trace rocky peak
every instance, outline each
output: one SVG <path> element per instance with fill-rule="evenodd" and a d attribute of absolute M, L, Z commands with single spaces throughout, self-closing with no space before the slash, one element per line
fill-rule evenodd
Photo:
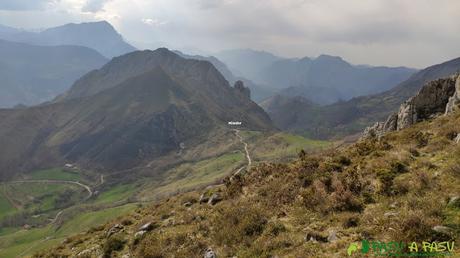
<path fill-rule="evenodd" d="M 460 103 L 460 74 L 459 74 L 456 80 L 455 88 L 455 92 L 453 96 L 450 98 L 446 107 L 446 114 L 448 114 L 456 110 L 458 110 Z"/>
<path fill-rule="evenodd" d="M 432 81 L 428 83 L 421 89 L 417 95 L 407 100 L 400 106 L 399 111 L 390 115 L 385 122 L 377 122 L 372 126 L 365 129 L 364 137 L 375 136 L 379 137 L 388 132 L 401 130 L 421 121 L 438 116 L 443 114 L 447 114 L 457 109 L 460 103 L 460 74 L 455 74 L 455 75 L 445 78 Z"/>
<path fill-rule="evenodd" d="M 243 81 L 239 80 L 235 82 L 234 87 L 236 90 L 245 96 L 249 99 L 250 99 L 250 89 L 247 87 L 245 87 Z"/>
<path fill-rule="evenodd" d="M 210 62 L 183 58 L 177 54 L 165 48 L 160 48 L 153 51 L 150 50 L 136 51 L 114 58 L 100 69 L 91 72 L 85 75 L 75 82 L 71 89 L 56 100 L 59 101 L 87 97 L 108 89 L 132 77 L 136 77 L 157 67 L 161 66 L 163 70 L 176 79 L 193 85 L 194 90 L 208 86 L 215 91 L 222 90 L 217 86 L 224 85 L 230 87 L 223 76 L 218 71 Z M 215 89 L 211 87 L 216 85 Z M 209 84 L 202 84 L 206 82 Z"/>

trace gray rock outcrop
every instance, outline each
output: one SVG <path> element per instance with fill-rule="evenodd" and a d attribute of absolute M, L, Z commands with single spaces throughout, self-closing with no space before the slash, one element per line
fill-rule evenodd
<path fill-rule="evenodd" d="M 449 113 L 456 109 L 460 103 L 459 97 L 460 95 L 460 75 L 457 74 L 447 78 L 435 80 L 428 83 L 421 89 L 417 95 L 409 99 L 401 105 L 399 111 L 390 115 L 385 122 L 377 122 L 372 126 L 365 129 L 363 136 L 364 138 L 371 137 L 380 137 L 388 132 L 401 130 L 410 126 L 418 122 L 422 121 L 441 115 L 445 113 Z"/>
<path fill-rule="evenodd" d="M 449 199 L 448 204 L 448 206 L 453 207 L 455 207 L 460 208 L 460 196 L 453 196 Z"/>
<path fill-rule="evenodd" d="M 200 196 L 199 201 L 200 205 L 202 203 L 207 203 L 209 200 L 209 196 L 208 196 L 204 193 Z"/>
<path fill-rule="evenodd" d="M 432 227 L 432 230 L 438 233 L 444 234 L 447 235 L 453 234 L 451 233 L 453 232 L 451 228 L 445 226 L 439 225 Z"/>
<path fill-rule="evenodd" d="M 218 193 L 214 193 L 209 199 L 208 204 L 213 205 L 214 205 L 223 200 L 223 199 Z"/>
<path fill-rule="evenodd" d="M 156 224 L 152 222 L 150 222 L 143 224 L 139 229 L 139 231 L 150 231 L 156 228 L 157 227 L 159 226 L 157 225 Z"/>
<path fill-rule="evenodd" d="M 124 229 L 123 225 L 119 224 L 116 224 L 108 230 L 106 235 L 107 237 L 107 238 L 116 233 Z"/>
<path fill-rule="evenodd" d="M 217 256 L 215 252 L 210 248 L 209 248 L 205 251 L 204 258 L 217 258 Z"/>
<path fill-rule="evenodd" d="M 450 98 L 446 107 L 446 114 L 448 114 L 454 111 L 458 110 L 460 103 L 460 75 L 459 75 L 456 81 L 455 87 L 455 91 L 454 95 Z"/>
<path fill-rule="evenodd" d="M 134 234 L 134 239 L 137 240 L 141 239 L 147 232 L 148 231 L 142 231 L 144 230 L 140 231 L 139 231 Z"/>
<path fill-rule="evenodd" d="M 239 80 L 235 82 L 234 87 L 236 89 L 243 95 L 249 99 L 250 99 L 250 94 L 251 96 L 250 90 L 247 86 L 246 88 L 244 84 L 241 80 Z"/>
<path fill-rule="evenodd" d="M 327 240 L 329 242 L 334 242 L 338 240 L 337 233 L 337 231 L 335 230 L 331 230 L 328 235 Z"/>

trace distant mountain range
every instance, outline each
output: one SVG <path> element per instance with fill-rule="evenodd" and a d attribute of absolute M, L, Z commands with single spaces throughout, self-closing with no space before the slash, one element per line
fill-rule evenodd
<path fill-rule="evenodd" d="M 4 83 L 0 84 L 0 107 L 11 107 L 17 105 L 33 105 L 50 100 L 67 90 L 73 83 L 77 79 L 89 71 L 100 67 L 108 61 L 106 58 L 110 58 L 136 50 L 131 45 L 127 44 L 108 22 L 97 22 L 65 25 L 47 29 L 40 32 L 31 32 L 0 25 L 0 80 Z"/>
<path fill-rule="evenodd" d="M 251 80 L 267 89 L 277 89 L 280 95 L 293 96 L 302 96 L 320 105 L 330 104 L 340 100 L 348 100 L 354 97 L 382 92 L 395 86 L 413 74 L 417 70 L 403 67 L 376 67 L 361 65 L 353 65 L 338 57 L 326 55 L 322 55 L 314 59 L 310 58 L 293 59 L 281 58 L 267 52 L 249 50 L 233 50 L 225 51 L 215 54 L 218 58 L 228 65 L 233 72 Z"/>
<path fill-rule="evenodd" d="M 208 61 L 212 63 L 227 80 L 232 84 L 239 80 L 243 81 L 246 86 L 251 90 L 251 97 L 255 102 L 259 102 L 275 94 L 277 90 L 268 88 L 268 87 L 257 84 L 243 76 L 238 76 L 234 75 L 232 71 L 228 67 L 227 65 L 217 58 L 213 56 L 189 55 L 183 53 L 179 51 L 174 52 L 180 55 L 185 58 Z"/>
<path fill-rule="evenodd" d="M 276 126 L 282 129 L 296 132 L 316 138 L 329 138 L 333 137 L 338 138 L 348 135 L 361 132 L 365 127 L 370 125 L 377 121 L 382 121 L 390 114 L 396 111 L 402 103 L 411 96 L 415 95 L 426 82 L 445 77 L 460 71 L 460 57 L 437 65 L 431 66 L 416 73 L 395 87 L 382 93 L 366 96 L 354 98 L 348 101 L 343 101 L 324 106 L 315 105 L 307 101 L 299 101 L 296 97 L 283 99 L 283 101 L 277 101 L 278 97 L 274 97 L 263 102 L 262 105 L 270 115 Z M 293 109 L 292 105 L 293 101 L 298 104 Z"/>
<path fill-rule="evenodd" d="M 260 51 L 249 49 L 235 49 L 233 50 L 226 50 L 216 53 L 215 56 L 220 60 L 225 63 L 236 76 L 244 77 L 257 82 L 261 82 L 260 72 L 275 62 L 284 59 L 265 51 Z"/>
<path fill-rule="evenodd" d="M 11 107 L 19 104 L 30 105 L 34 105 L 49 100 L 62 93 L 70 87 L 76 79 L 89 71 L 101 67 L 108 60 L 96 51 L 87 47 L 77 46 L 37 46 L 21 43 L 0 40 L 0 107 Z"/>
<path fill-rule="evenodd" d="M 53 46 L 62 45 L 72 45 L 83 46 L 94 49 L 108 58 L 110 58 L 124 54 L 136 50 L 134 47 L 124 41 L 121 35 L 115 30 L 111 24 L 105 21 L 98 22 L 92 22 L 76 24 L 72 23 L 47 29 L 40 32 L 32 32 L 5 26 L 0 26 L 0 39 L 37 45 Z"/>
<path fill-rule="evenodd" d="M 326 55 L 322 55 L 314 59 L 304 58 L 297 60 L 284 60 L 278 61 L 261 71 L 262 83 L 269 85 L 277 85 L 283 88 L 282 94 L 290 96 L 303 96 L 321 105 L 334 103 L 340 100 L 347 100 L 357 96 L 362 96 L 381 92 L 391 88 L 410 77 L 416 70 L 403 67 L 398 67 L 394 68 L 386 67 L 358 66 L 352 65 L 339 57 Z"/>
<path fill-rule="evenodd" d="M 154 51 L 137 51 L 115 58 L 100 69 L 92 71 L 78 80 L 67 93 L 61 96 L 51 103 L 29 108 L 0 110 L 0 142 L 3 146 L 0 152 L 0 170 L 5 178 L 10 172 L 27 171 L 32 168 L 56 166 L 68 162 L 105 171 L 112 171 L 144 165 L 161 156 L 177 152 L 181 145 L 191 146 L 207 140 L 209 134 L 221 130 L 228 130 L 227 121 L 241 121 L 245 129 L 264 130 L 273 130 L 272 124 L 267 114 L 238 88 L 231 87 L 227 81 L 210 62 L 183 58 L 167 49 L 159 49 Z"/>

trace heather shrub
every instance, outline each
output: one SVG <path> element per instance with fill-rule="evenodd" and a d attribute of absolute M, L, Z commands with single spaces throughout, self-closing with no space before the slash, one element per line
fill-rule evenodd
<path fill-rule="evenodd" d="M 258 208 L 248 204 L 244 205 L 233 204 L 220 210 L 218 215 L 211 221 L 214 226 L 213 235 L 215 240 L 220 244 L 229 246 L 237 244 L 245 243 L 248 245 L 252 242 L 254 238 L 260 235 L 264 230 L 267 223 L 267 219 L 263 214 L 267 214 Z"/>
<path fill-rule="evenodd" d="M 112 252 L 122 250 L 126 242 L 126 241 L 119 236 L 113 236 L 106 240 L 106 241 L 103 246 L 103 253 L 104 253 L 103 257 L 108 257 L 106 258 L 112 257 Z"/>

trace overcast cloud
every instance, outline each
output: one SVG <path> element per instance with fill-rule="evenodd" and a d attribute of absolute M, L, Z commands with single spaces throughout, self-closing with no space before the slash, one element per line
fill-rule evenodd
<path fill-rule="evenodd" d="M 3 10 L 17 11 L 20 10 L 34 10 L 41 9 L 45 8 L 46 4 L 52 0 L 1 0 L 0 3 L 0 9 Z"/>
<path fill-rule="evenodd" d="M 392 65 L 402 65 L 420 68 L 460 56 L 460 0 L 346 0 L 149 0 L 52 0 L 48 1 L 2 0 L 0 4 L 0 24 L 25 28 L 48 27 L 70 22 L 81 22 L 105 19 L 112 23 L 116 28 L 128 41 L 141 48 L 150 48 L 164 45 L 168 47 L 188 50 L 192 49 L 210 52 L 233 48 L 251 48 L 270 51 L 278 55 L 291 57 L 316 56 L 323 53 L 341 56 L 355 64 Z"/>

